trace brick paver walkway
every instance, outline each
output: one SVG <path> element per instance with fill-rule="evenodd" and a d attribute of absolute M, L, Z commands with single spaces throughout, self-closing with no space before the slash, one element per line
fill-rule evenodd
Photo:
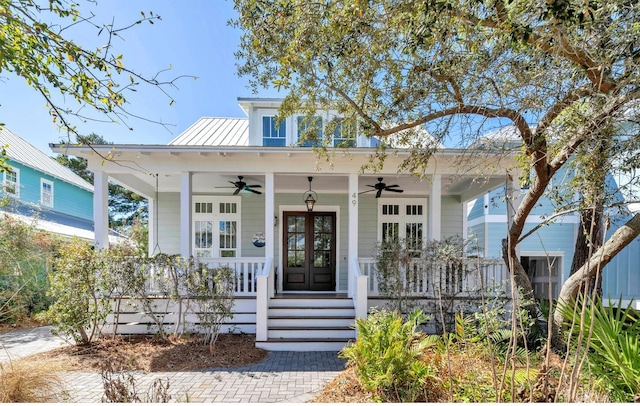
<path fill-rule="evenodd" d="M 345 360 L 337 358 L 337 352 L 270 352 L 262 362 L 237 368 L 224 368 L 193 372 L 134 373 L 138 394 L 144 394 L 156 379 L 168 380 L 172 402 L 214 402 L 239 403 L 304 402 L 309 400 L 345 368 Z M 64 345 L 63 341 L 49 333 L 49 326 L 0 334 L 0 363 L 14 360 L 33 353 L 44 351 Z M 101 402 L 104 391 L 102 379 L 99 373 L 71 372 L 62 374 L 68 393 L 65 400 L 69 402 L 96 403 Z"/>
<path fill-rule="evenodd" d="M 139 393 L 145 393 L 156 378 L 169 381 L 169 392 L 172 397 L 171 402 L 214 402 L 239 403 L 305 402 L 314 397 L 321 389 L 344 369 L 345 360 L 338 358 L 336 352 L 272 352 L 260 363 L 238 368 L 213 369 L 200 372 L 150 373 L 135 373 L 136 385 Z M 100 402 L 103 394 L 103 386 L 100 374 L 75 372 L 64 374 L 69 394 L 68 402 Z"/>

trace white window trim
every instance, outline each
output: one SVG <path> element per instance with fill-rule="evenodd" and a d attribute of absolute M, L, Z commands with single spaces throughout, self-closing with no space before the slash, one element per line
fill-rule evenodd
<path fill-rule="evenodd" d="M 428 234 L 428 218 L 427 214 L 428 210 L 428 202 L 426 198 L 383 198 L 381 197 L 376 200 L 378 200 L 377 213 L 377 241 L 382 242 L 382 222 L 390 222 L 395 219 L 404 224 L 416 221 L 406 221 L 409 220 L 414 220 L 418 218 L 422 219 L 423 229 L 423 242 L 426 243 L 429 237 Z M 423 211 L 421 216 L 414 215 L 410 216 L 406 215 L 406 205 L 423 205 Z M 383 205 L 400 205 L 399 211 L 399 215 L 382 215 L 382 209 Z M 403 235 L 406 229 L 400 226 L 400 234 Z"/>
<path fill-rule="evenodd" d="M 54 208 L 54 184 L 53 182 L 49 180 L 44 178 L 40 178 L 40 202 L 42 206 Z M 51 186 L 51 191 L 50 204 L 45 203 L 44 196 L 44 191 L 43 184 L 47 184 Z"/>
<path fill-rule="evenodd" d="M 11 172 L 15 174 L 16 181 L 12 182 L 8 181 L 7 178 L 8 173 L 5 171 L 3 175 L 3 186 L 2 190 L 8 195 L 18 198 L 20 197 L 20 170 L 16 168 L 12 168 Z M 14 192 L 12 193 L 6 189 L 10 186 L 14 186 L 13 187 Z"/>
<path fill-rule="evenodd" d="M 267 117 L 272 118 L 274 121 L 276 118 L 276 114 L 272 112 L 273 113 L 269 113 L 265 112 L 259 115 L 259 124 L 260 132 L 259 130 L 260 138 L 260 145 L 264 147 L 264 118 Z M 285 144 L 284 146 L 290 145 L 290 141 L 289 130 L 290 124 L 288 119 L 285 119 L 280 122 L 285 125 L 285 134 L 284 138 Z M 274 136 L 268 139 L 276 139 Z"/>
<path fill-rule="evenodd" d="M 241 257 L 241 196 L 193 196 L 192 201 L 192 230 L 191 234 L 192 242 L 192 252 L 195 258 L 199 250 L 196 246 L 196 221 L 212 221 L 212 244 L 210 256 L 203 256 L 200 258 L 220 258 L 219 236 L 219 221 L 236 221 L 236 236 L 237 238 L 235 252 L 235 258 Z M 195 213 L 196 203 L 212 203 L 213 209 L 213 213 Z M 220 213 L 219 209 L 220 203 L 235 203 L 237 208 L 237 213 Z"/>

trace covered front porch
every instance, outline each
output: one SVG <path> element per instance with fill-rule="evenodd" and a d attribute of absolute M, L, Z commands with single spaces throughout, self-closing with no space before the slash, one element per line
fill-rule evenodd
<path fill-rule="evenodd" d="M 374 151 L 366 149 L 335 155 L 331 163 L 319 161 L 315 153 L 307 148 L 210 147 L 117 145 L 101 152 L 112 154 L 120 163 L 104 161 L 91 149 L 79 147 L 73 152 L 87 158 L 95 179 L 94 216 L 97 248 L 107 248 L 108 181 L 113 181 L 149 199 L 149 255 L 163 253 L 194 257 L 213 266 L 225 263 L 236 271 L 236 296 L 242 299 L 237 315 L 229 324 L 247 332 L 255 332 L 258 345 L 271 349 L 285 347 L 270 345 L 285 339 L 290 349 L 292 342 L 328 342 L 353 338 L 353 318 L 366 316 L 370 307 L 381 300 L 372 251 L 380 241 L 390 237 L 408 239 L 416 242 L 435 241 L 454 236 L 466 237 L 466 202 L 506 182 L 504 172 L 498 174 L 487 153 L 470 155 L 463 160 L 470 170 L 459 167 L 463 155 L 452 150 L 438 153 L 423 177 L 396 174 L 396 169 L 403 158 L 402 153 L 388 157 L 383 168 L 376 174 L 361 174 L 360 169 Z M 502 281 L 507 279 L 500 264 L 477 264 L 477 271 L 456 275 L 454 271 L 434 274 L 432 270 L 417 270 L 408 283 L 415 283 L 415 294 L 427 299 L 443 292 L 471 298 L 490 280 Z M 314 330 L 316 341 L 304 336 L 296 337 L 290 332 L 310 330 L 309 326 L 299 325 L 277 330 L 283 321 L 308 319 L 314 313 L 324 313 L 325 322 L 333 311 L 329 307 L 337 307 L 336 313 L 349 319 L 349 337 L 327 326 Z M 305 202 L 311 190 L 316 204 L 310 212 Z M 334 299 L 334 303 L 307 298 L 309 294 Z M 378 193 L 376 186 L 381 183 L 391 187 Z M 318 309 L 310 308 L 311 301 L 323 305 Z M 238 181 L 243 181 L 248 188 L 238 188 Z M 293 309 L 307 309 L 301 312 L 287 312 Z"/>

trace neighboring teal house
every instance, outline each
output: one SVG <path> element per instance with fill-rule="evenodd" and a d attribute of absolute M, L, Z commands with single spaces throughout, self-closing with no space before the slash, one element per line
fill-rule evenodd
<path fill-rule="evenodd" d="M 521 261 L 531 280 L 536 297 L 546 300 L 549 296 L 549 275 L 554 299 L 558 296 L 563 282 L 569 277 L 574 251 L 575 242 L 579 231 L 579 217 L 577 213 L 572 213 L 557 218 L 549 224 L 545 225 L 521 242 L 519 252 Z M 467 218 L 467 235 L 469 242 L 468 253 L 484 258 L 502 258 L 501 242 L 507 235 L 507 208 L 505 198 L 505 185 L 493 190 L 469 204 Z M 603 297 L 615 300 L 622 298 L 625 305 L 630 305 L 640 310 L 640 241 L 639 237 L 623 250 L 603 269 Z M 527 219 L 524 235 L 554 213 L 554 206 L 551 200 L 543 196 Z M 607 214 L 611 225 L 605 236 L 605 240 L 630 218 L 632 211 L 639 209 L 631 205 L 621 205 L 620 208 L 608 209 Z M 512 138 L 507 128 L 488 135 L 488 138 L 502 142 L 509 143 Z M 557 174 L 553 179 L 550 187 L 562 187 L 570 176 L 566 171 Z M 617 190 L 617 183 L 611 175 L 607 177 L 607 187 L 611 190 Z M 615 201 L 624 202 L 622 194 L 616 192 Z"/>
<path fill-rule="evenodd" d="M 37 218 L 36 226 L 42 230 L 68 237 L 75 236 L 93 242 L 94 237 L 93 226 L 93 186 L 67 168 L 26 141 L 5 128 L 0 128 L 0 144 L 6 146 L 7 162 L 13 171 L 0 173 L 1 188 L 0 198 L 8 203 L 0 208 L 11 216 L 27 221 Z"/>

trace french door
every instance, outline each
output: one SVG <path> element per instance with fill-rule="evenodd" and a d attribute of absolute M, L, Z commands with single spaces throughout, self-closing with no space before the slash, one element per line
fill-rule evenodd
<path fill-rule="evenodd" d="M 299 291 L 335 291 L 336 253 L 336 233 L 335 229 L 336 221 L 335 213 L 329 212 L 283 212 L 284 219 L 283 246 L 283 289 Z"/>

